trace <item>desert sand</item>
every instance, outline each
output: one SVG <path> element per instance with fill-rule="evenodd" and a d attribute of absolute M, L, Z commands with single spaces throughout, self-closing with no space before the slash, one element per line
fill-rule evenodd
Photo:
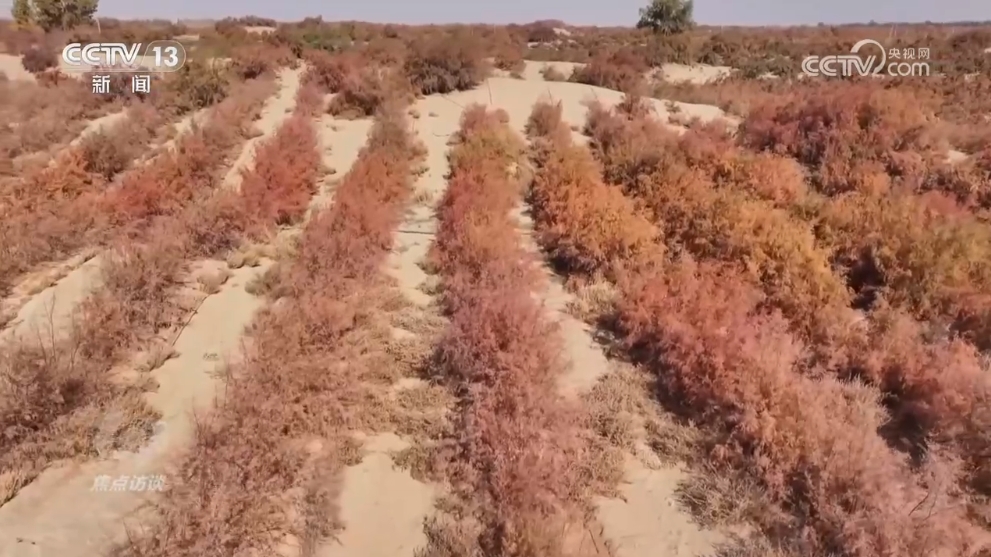
<path fill-rule="evenodd" d="M 25 70 L 21 62 L 21 56 L 17 55 L 6 54 L 0 53 L 0 73 L 5 74 L 9 80 L 28 81 L 35 81 L 34 75 Z"/>

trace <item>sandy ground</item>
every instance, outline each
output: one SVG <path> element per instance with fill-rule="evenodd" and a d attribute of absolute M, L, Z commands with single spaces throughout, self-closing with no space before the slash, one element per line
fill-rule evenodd
<path fill-rule="evenodd" d="M 677 83 L 688 82 L 698 84 L 708 83 L 729 75 L 733 72 L 733 68 L 726 66 L 714 66 L 703 64 L 688 65 L 669 63 L 658 69 L 648 72 L 645 77 Z M 580 63 L 555 61 L 549 62 L 527 60 L 522 79 L 538 81 L 543 80 L 542 71 L 549 66 L 554 67 L 567 78 L 572 74 L 574 70 L 585 65 Z M 497 69 L 493 74 L 499 77 L 509 77 L 509 73 Z"/>
<path fill-rule="evenodd" d="M 504 109 L 509 115 L 511 125 L 521 133 L 535 103 L 544 97 L 562 103 L 564 120 L 580 124 L 584 122 L 587 110 L 583 102 L 598 99 L 609 107 L 623 100 L 624 95 L 619 92 L 603 88 L 567 82 L 550 82 L 499 77 L 492 77 L 475 90 L 428 97 L 419 101 L 415 106 L 429 132 L 420 136 L 426 141 L 431 140 L 438 134 L 444 135 L 443 141 L 457 130 L 459 116 L 463 108 L 475 102 Z M 696 116 L 705 121 L 721 118 L 736 121 L 716 106 L 673 102 L 681 115 L 691 118 Z M 649 99 L 660 121 L 667 122 L 669 113 L 667 100 Z"/>
<path fill-rule="evenodd" d="M 25 70 L 21 62 L 21 56 L 9 54 L 0 54 L 0 72 L 6 75 L 10 80 L 27 81 L 35 81 L 35 76 Z"/>
<path fill-rule="evenodd" d="M 64 275 L 53 284 L 34 295 L 22 295 L 16 290 L 24 288 L 31 288 L 29 280 L 15 288 L 15 292 L 3 303 L 13 305 L 22 303 L 16 316 L 0 334 L 0 344 L 18 341 L 40 341 L 45 347 L 65 337 L 76 307 L 99 286 L 100 270 L 100 257 L 79 256 L 35 274 L 31 279 L 44 281 L 46 277 Z"/>
<path fill-rule="evenodd" d="M 254 276 L 265 271 L 268 263 L 236 270 L 216 294 L 208 296 L 200 291 L 195 278 L 201 273 L 215 273 L 225 265 L 218 262 L 200 262 L 194 266 L 185 296 L 198 296 L 202 302 L 173 344 L 178 355 L 150 373 L 159 388 L 148 395 L 149 403 L 163 415 L 155 435 L 140 452 L 119 452 L 107 459 L 52 467 L 0 508 L 0 555 L 18 557 L 57 555 L 87 557 L 105 553 L 111 544 L 124 539 L 126 521 L 131 520 L 153 493 L 146 491 L 93 491 L 95 479 L 102 476 L 135 478 L 162 475 L 168 484 L 166 464 L 192 440 L 193 430 L 192 411 L 210 408 L 215 398 L 218 381 L 215 374 L 218 365 L 236 355 L 243 331 L 264 301 L 246 292 L 246 286 Z M 271 133 L 286 114 L 286 98 L 291 106 L 299 80 L 283 80 L 282 94 L 268 105 L 258 126 L 264 134 Z M 77 293 L 92 287 L 70 275 L 51 288 L 52 296 L 40 295 L 28 305 L 44 307 L 45 300 L 58 298 L 57 292 Z M 126 368 L 122 373 L 140 373 Z M 65 296 L 78 302 L 79 296 Z M 78 271 L 92 268 L 84 264 Z M 59 312 L 68 311 L 59 305 Z"/>
<path fill-rule="evenodd" d="M 382 434 L 364 440 L 364 456 L 360 464 L 345 469 L 344 483 L 339 502 L 345 527 L 336 540 L 323 545 L 315 552 L 315 557 L 413 557 L 416 549 L 427 541 L 423 531 L 423 521 L 433 509 L 434 491 L 432 487 L 415 480 L 407 472 L 396 469 L 391 455 L 406 448 L 408 444 L 393 434 Z"/>
<path fill-rule="evenodd" d="M 277 30 L 275 27 L 267 26 L 246 26 L 245 29 L 248 33 L 257 34 L 262 34 L 273 33 Z"/>
<path fill-rule="evenodd" d="M 99 131 L 107 128 L 121 121 L 125 118 L 127 113 L 124 109 L 120 111 L 111 113 L 92 120 L 88 122 L 86 127 L 69 145 L 76 145 L 90 135 Z"/>
<path fill-rule="evenodd" d="M 947 154 L 947 161 L 952 164 L 956 164 L 964 161 L 968 159 L 968 155 L 965 153 L 954 149 L 950 149 Z"/>

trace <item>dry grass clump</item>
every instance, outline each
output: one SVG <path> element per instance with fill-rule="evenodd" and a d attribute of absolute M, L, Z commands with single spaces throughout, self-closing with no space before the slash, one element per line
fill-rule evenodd
<path fill-rule="evenodd" d="M 410 96 L 409 85 L 395 69 L 382 66 L 365 66 L 355 72 L 347 74 L 343 79 L 338 90 L 329 107 L 329 113 L 339 117 L 352 118 L 360 118 L 374 115 L 379 108 L 389 102 L 406 102 Z"/>
<path fill-rule="evenodd" d="M 476 104 L 463 112 L 458 141 L 449 154 L 452 168 L 447 191 L 438 208 L 439 230 L 430 257 L 441 278 L 442 305 L 450 320 L 435 356 L 440 379 L 461 395 L 450 437 L 438 452 L 460 508 L 452 518 L 438 518 L 428 524 L 428 555 L 448 555 L 454 543 L 471 554 L 566 555 L 565 525 L 580 523 L 589 485 L 582 479 L 582 467 L 587 466 L 575 409 L 559 397 L 556 379 L 564 370 L 556 328 L 531 296 L 537 276 L 531 260 L 521 246 L 510 212 L 522 197 L 522 184 L 511 174 L 511 165 L 523 156 L 523 144 L 495 114 Z"/>
<path fill-rule="evenodd" d="M 79 145 L 87 164 L 87 170 L 98 174 L 108 183 L 124 171 L 141 156 L 143 151 L 153 140 L 159 127 L 167 122 L 167 118 L 147 104 L 139 104 L 130 108 L 123 121 L 88 135 L 80 141 Z"/>
<path fill-rule="evenodd" d="M 567 81 L 569 76 L 567 76 L 553 64 L 549 64 L 542 68 L 540 72 L 544 80 L 548 81 L 557 82 Z"/>
<path fill-rule="evenodd" d="M 634 53 L 626 49 L 615 52 L 599 54 L 593 57 L 588 63 L 576 68 L 570 77 L 569 81 L 621 91 L 628 91 L 639 90 L 645 86 L 645 75 L 649 68 L 645 61 Z"/>
<path fill-rule="evenodd" d="M 338 187 L 334 204 L 318 213 L 304 230 L 297 260 L 279 278 L 287 295 L 277 307 L 257 317 L 244 361 L 227 375 L 227 397 L 213 415 L 199 423 L 195 445 L 180 466 L 172 488 L 155 507 L 159 519 L 149 531 L 134 536 L 118 555 L 201 555 L 233 552 L 274 551 L 288 536 L 313 544 L 339 527 L 333 507 L 337 473 L 355 457 L 355 445 L 346 435 L 349 428 L 360 427 L 360 406 L 368 403 L 372 395 L 365 381 L 381 376 L 387 360 L 384 350 L 375 349 L 388 335 L 382 316 L 382 276 L 379 270 L 391 247 L 391 233 L 402 217 L 402 208 L 412 191 L 412 170 L 418 154 L 401 112 L 381 113 L 357 162 Z"/>
<path fill-rule="evenodd" d="M 360 118 L 372 116 L 384 105 L 391 102 L 405 103 L 411 99 L 412 91 L 407 79 L 396 65 L 384 64 L 371 58 L 366 54 L 355 51 L 348 51 L 333 55 L 323 52 L 315 52 L 308 55 L 310 66 L 303 79 L 304 84 L 309 85 L 322 92 L 335 94 L 328 108 L 329 113 L 339 117 L 350 118 Z"/>

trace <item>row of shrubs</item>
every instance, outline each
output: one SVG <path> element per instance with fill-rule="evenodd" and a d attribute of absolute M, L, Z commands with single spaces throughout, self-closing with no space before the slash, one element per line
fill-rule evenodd
<path fill-rule="evenodd" d="M 567 524 L 580 524 L 583 498 L 588 495 L 583 472 L 588 456 L 584 451 L 577 409 L 560 397 L 557 382 L 565 371 L 558 329 L 531 294 L 539 286 L 533 257 L 523 249 L 511 212 L 522 200 L 523 181 L 511 168 L 522 163 L 524 143 L 507 125 L 508 115 L 475 104 L 465 109 L 456 141 L 448 155 L 451 169 L 447 190 L 438 207 L 439 228 L 429 259 L 441 278 L 442 308 L 450 320 L 436 350 L 438 378 L 461 396 L 453 418 L 454 437 L 447 440 L 440 453 L 449 480 L 464 507 L 453 523 L 440 519 L 433 522 L 431 540 L 458 547 L 456 554 L 500 554 L 552 555 L 565 554 Z M 432 548 L 439 555 L 451 549 L 439 546 Z"/>
<path fill-rule="evenodd" d="M 17 277 L 39 263 L 64 258 L 93 238 L 86 233 L 103 227 L 92 211 L 96 199 L 125 171 L 140 157 L 165 122 L 161 114 L 146 105 L 138 105 L 128 110 L 121 120 L 103 130 L 88 135 L 77 144 L 62 151 L 49 165 L 29 171 L 26 175 L 7 181 L 0 199 L 0 254 L 0 292 L 7 293 Z"/>
<path fill-rule="evenodd" d="M 968 521 L 959 487 L 962 477 L 957 456 L 944 454 L 936 444 L 910 465 L 909 456 L 891 448 L 879 434 L 888 421 L 875 388 L 809 368 L 805 353 L 809 347 L 791 332 L 788 321 L 771 306 L 750 277 L 738 267 L 714 260 L 697 262 L 690 255 L 676 251 L 667 258 L 653 257 L 642 263 L 606 262 L 604 268 L 621 266 L 627 269 L 616 282 L 619 291 L 611 320 L 621 342 L 637 360 L 657 373 L 663 401 L 682 415 L 707 427 L 706 460 L 726 474 L 739 469 L 757 480 L 771 506 L 753 515 L 766 537 L 762 545 L 755 537 L 748 542 L 750 554 L 875 556 L 911 554 L 968 555 L 978 547 L 982 534 Z M 533 117 L 543 122 L 533 135 L 539 153 L 536 184 L 567 184 L 576 180 L 596 180 L 563 173 L 560 166 L 542 163 L 548 150 L 562 156 L 580 157 L 560 120 L 560 108 L 537 105 Z M 914 400 L 907 395 L 903 409 L 927 407 L 928 403 L 960 392 L 943 388 L 933 397 Z M 574 202 L 548 206 L 554 216 L 576 210 L 597 211 L 597 207 Z M 912 379 L 919 394 L 927 389 L 905 368 L 887 377 L 887 390 L 903 376 Z M 538 232 L 552 226 L 555 219 L 536 211 Z M 655 243 L 644 248 L 660 254 L 662 245 Z M 632 210 L 621 218 L 638 219 Z M 586 172 L 597 172 L 595 165 L 586 165 Z M 955 409 L 943 416 L 960 416 Z M 918 509 L 936 505 L 921 514 Z"/>
<path fill-rule="evenodd" d="M 225 397 L 218 408 L 200 421 L 192 451 L 181 461 L 175 483 L 156 505 L 158 521 L 146 532 L 133 538 L 119 555 L 197 555 L 262 551 L 279 546 L 288 534 L 310 549 L 341 526 L 334 511 L 336 480 L 343 467 L 354 460 L 357 448 L 348 435 L 350 427 L 361 428 L 358 407 L 368 401 L 362 381 L 383 375 L 385 351 L 381 345 L 389 335 L 378 315 L 386 298 L 380 267 L 391 249 L 393 231 L 401 219 L 405 202 L 411 197 L 412 170 L 421 153 L 399 108 L 379 113 L 358 159 L 336 188 L 334 204 L 321 210 L 305 225 L 293 258 L 279 262 L 267 280 L 272 295 L 281 297 L 279 304 L 258 315 L 252 327 L 252 343 L 226 376 Z M 287 142 L 288 152 L 269 151 L 273 158 L 298 160 L 299 148 Z M 307 176 L 313 169 L 294 165 L 293 177 Z"/>
<path fill-rule="evenodd" d="M 598 103 L 591 104 L 585 128 L 607 182 L 623 186 L 622 191 L 646 210 L 663 233 L 668 248 L 675 254 L 686 253 L 696 258 L 716 260 L 737 266 L 764 290 L 768 303 L 781 310 L 803 337 L 823 339 L 850 304 L 851 297 L 842 276 L 833 271 L 828 252 L 820 247 L 810 225 L 789 210 L 807 196 L 802 171 L 791 160 L 775 155 L 755 154 L 736 147 L 731 135 L 718 124 L 691 129 L 679 136 L 651 116 L 645 107 L 629 107 L 634 111 L 608 110 Z"/>
<path fill-rule="evenodd" d="M 189 225 L 197 223 L 199 209 L 221 180 L 223 167 L 234 147 L 243 140 L 262 103 L 258 88 L 250 87 L 211 110 L 203 125 L 177 139 L 175 148 L 125 174 L 118 187 L 106 190 L 88 188 L 92 174 L 81 171 L 66 177 L 84 182 L 64 182 L 62 189 L 71 200 L 48 211 L 42 203 L 32 234 L 43 242 L 32 242 L 36 260 L 57 255 L 55 249 L 83 248 L 94 243 L 111 247 L 101 257 L 100 288 L 81 303 L 68 329 L 37 338 L 29 334 L 5 348 L 0 365 L 0 425 L 7 433 L 0 442 L 0 469 L 11 472 L 16 481 L 5 488 L 4 501 L 56 459 L 95 456 L 95 422 L 108 413 L 119 412 L 130 419 L 122 421 L 114 442 L 137 444 L 149 433 L 155 417 L 141 395 L 141 386 L 110 380 L 110 370 L 144 347 L 157 332 L 174 325 L 185 312 L 173 294 L 186 277 L 186 255 L 193 250 Z"/>
<path fill-rule="evenodd" d="M 311 51 L 307 57 L 311 67 L 305 81 L 319 84 L 325 92 L 337 94 L 329 108 L 332 114 L 349 117 L 363 117 L 372 115 L 387 100 L 407 101 L 417 95 L 441 94 L 474 88 L 488 75 L 489 65 L 476 41 L 470 37 L 451 37 L 418 42 L 406 46 L 399 42 L 394 50 L 380 51 L 370 47 L 357 48 L 338 54 L 331 54 L 321 51 Z"/>

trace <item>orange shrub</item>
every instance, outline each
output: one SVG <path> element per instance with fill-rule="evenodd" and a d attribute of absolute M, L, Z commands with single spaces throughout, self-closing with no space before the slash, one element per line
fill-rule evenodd
<path fill-rule="evenodd" d="M 671 249 L 738 265 L 762 286 L 771 303 L 782 310 L 806 334 L 823 334 L 832 325 L 831 316 L 851 302 L 843 277 L 832 271 L 830 253 L 820 247 L 811 227 L 786 210 L 805 193 L 802 173 L 773 156 L 755 156 L 735 148 L 730 137 L 716 126 L 691 129 L 680 138 L 649 117 L 626 119 L 593 103 L 586 128 L 593 135 L 592 147 L 604 166 L 605 178 L 618 181 L 630 196 L 653 214 Z"/>
<path fill-rule="evenodd" d="M 540 241 L 558 263 L 578 272 L 611 276 L 618 270 L 616 263 L 634 263 L 660 255 L 656 242 L 658 232 L 622 193 L 621 189 L 604 184 L 600 178 L 600 170 L 585 148 L 572 143 L 569 130 L 561 121 L 561 107 L 542 102 L 536 104 L 527 127 L 539 153 L 538 170 L 531 187 L 530 200 Z"/>
<path fill-rule="evenodd" d="M 896 90 L 886 89 L 875 83 L 833 83 L 815 88 L 805 88 L 793 96 L 774 99 L 752 109 L 740 129 L 742 142 L 749 147 L 790 155 L 809 168 L 813 185 L 828 196 L 850 191 L 882 193 L 888 188 L 888 179 L 907 181 L 913 186 L 917 178 L 942 155 L 943 148 L 930 133 L 932 117 L 910 97 Z"/>

